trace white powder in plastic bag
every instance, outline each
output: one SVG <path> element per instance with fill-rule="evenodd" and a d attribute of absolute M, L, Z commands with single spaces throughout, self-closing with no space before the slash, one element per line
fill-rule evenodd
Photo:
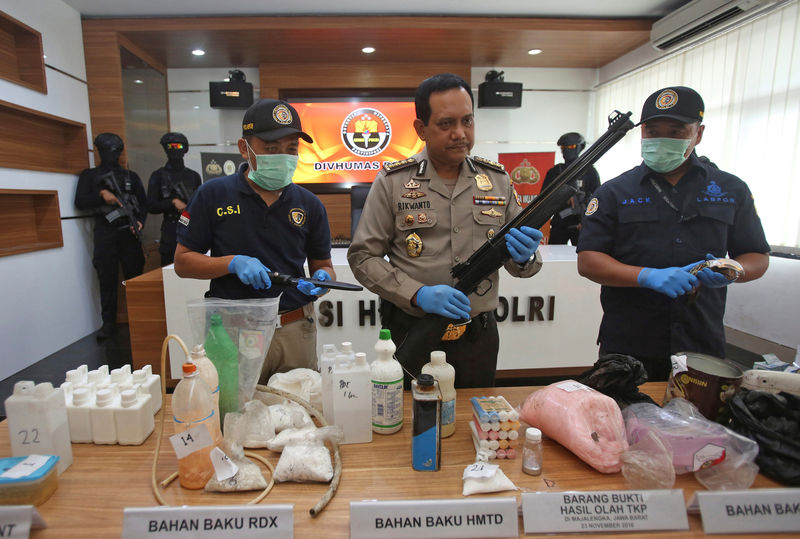
<path fill-rule="evenodd" d="M 326 446 L 318 444 L 298 444 L 285 446 L 274 472 L 274 478 L 276 482 L 329 482 L 333 477 L 333 468 L 330 453 Z"/>
<path fill-rule="evenodd" d="M 473 494 L 499 492 L 510 490 L 519 490 L 514 484 L 503 472 L 499 465 L 493 465 L 482 462 L 477 462 L 465 469 L 463 476 L 464 481 L 462 492 L 462 496 L 468 496 Z"/>
<path fill-rule="evenodd" d="M 318 443 L 314 432 L 318 429 L 313 425 L 306 425 L 300 428 L 289 428 L 285 429 L 278 434 L 271 440 L 267 442 L 266 447 L 272 451 L 282 451 L 287 445 L 309 443 Z"/>
<path fill-rule="evenodd" d="M 276 434 L 288 428 L 300 427 L 306 424 L 313 424 L 311 417 L 302 407 L 294 403 L 287 403 L 283 404 L 275 404 L 268 407 L 273 428 Z"/>
<path fill-rule="evenodd" d="M 248 458 L 244 457 L 240 459 L 231 459 L 238 467 L 238 471 L 234 476 L 222 481 L 218 480 L 215 475 L 209 480 L 205 487 L 205 491 L 210 492 L 233 492 L 255 490 L 264 490 L 267 486 L 267 481 L 263 476 L 258 465 L 252 462 Z"/>

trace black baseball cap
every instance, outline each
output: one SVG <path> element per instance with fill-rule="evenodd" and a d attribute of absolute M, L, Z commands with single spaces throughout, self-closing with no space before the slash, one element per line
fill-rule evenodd
<path fill-rule="evenodd" d="M 302 131 L 301 122 L 296 110 L 288 103 L 281 100 L 264 98 L 258 101 L 249 107 L 245 113 L 242 123 L 242 136 L 253 135 L 265 141 L 273 141 L 292 134 L 299 134 L 300 138 L 309 143 L 313 143 L 313 139 L 306 133 Z"/>
<path fill-rule="evenodd" d="M 700 95 L 694 90 L 688 87 L 680 86 L 673 86 L 656 91 L 647 98 L 644 103 L 639 124 L 658 117 L 671 118 L 686 123 L 702 122 L 704 114 L 704 103 Z"/>

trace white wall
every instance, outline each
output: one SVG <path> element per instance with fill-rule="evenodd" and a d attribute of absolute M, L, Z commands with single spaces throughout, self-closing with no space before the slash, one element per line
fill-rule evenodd
<path fill-rule="evenodd" d="M 91 260 L 92 246 L 91 219 L 65 219 L 61 221 L 64 247 L 0 257 L 0 317 L 3 321 L 0 327 L 0 379 L 5 378 L 87 335 L 99 327 L 99 293 Z M 89 152 L 91 131 L 80 18 L 79 13 L 59 0 L 38 0 L 34 2 L 21 2 L 14 0 L 0 0 L 0 10 L 42 33 L 45 63 L 72 76 L 67 75 L 46 66 L 47 95 L 42 94 L 0 79 L 0 95 L 5 101 L 86 124 L 87 128 L 87 152 Z M 0 188 L 17 189 L 58 190 L 61 218 L 76 216 L 73 204 L 77 175 L 0 168 Z M 47 152 L 48 148 L 44 145 L 40 151 Z"/>

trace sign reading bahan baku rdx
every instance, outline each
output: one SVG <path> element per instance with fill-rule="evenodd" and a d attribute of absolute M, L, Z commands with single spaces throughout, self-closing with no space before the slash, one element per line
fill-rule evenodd
<path fill-rule="evenodd" d="M 384 163 L 402 160 L 421 151 L 423 146 L 413 127 L 415 113 L 413 101 L 366 101 L 296 102 L 292 101 L 292 106 L 298 111 L 304 131 L 314 139 L 313 144 L 301 143 L 299 147 L 299 158 L 297 170 L 293 179 L 294 183 L 339 183 L 372 182 Z"/>

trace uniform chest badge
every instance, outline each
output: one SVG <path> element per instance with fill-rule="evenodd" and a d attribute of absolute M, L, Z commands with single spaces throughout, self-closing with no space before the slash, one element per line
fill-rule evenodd
<path fill-rule="evenodd" d="M 487 174 L 477 174 L 475 178 L 477 188 L 482 191 L 487 191 L 492 190 L 493 186 Z"/>
<path fill-rule="evenodd" d="M 499 217 L 503 214 L 493 208 L 490 209 L 481 211 L 481 214 L 486 215 L 490 217 Z"/>
<path fill-rule="evenodd" d="M 410 225 L 414 224 L 414 216 L 411 214 L 407 214 L 404 219 L 405 220 L 405 224 L 410 226 Z"/>
<path fill-rule="evenodd" d="M 408 182 L 403 185 L 407 189 L 418 189 L 421 185 L 412 178 Z"/>
<path fill-rule="evenodd" d="M 587 205 L 587 207 L 585 213 L 586 216 L 590 216 L 598 210 L 599 204 L 598 200 L 596 197 L 591 199 Z"/>
<path fill-rule="evenodd" d="M 417 218 L 418 222 L 422 224 L 429 222 L 429 220 L 427 214 L 423 212 L 424 213 L 418 213 Z"/>
<path fill-rule="evenodd" d="M 299 208 L 292 208 L 289 213 L 289 219 L 292 224 L 296 226 L 300 227 L 304 225 L 306 220 L 306 214 L 304 210 Z"/>
<path fill-rule="evenodd" d="M 404 198 L 415 199 L 419 198 L 427 196 L 426 195 L 426 194 L 420 191 L 414 190 L 408 192 L 401 195 Z"/>
<path fill-rule="evenodd" d="M 420 256 L 423 248 L 423 244 L 421 239 L 416 233 L 412 233 L 407 236 L 406 240 L 406 244 L 407 252 L 409 257 L 416 257 Z"/>
<path fill-rule="evenodd" d="M 487 232 L 487 239 L 492 239 L 495 235 L 495 230 L 493 229 L 489 229 Z"/>

